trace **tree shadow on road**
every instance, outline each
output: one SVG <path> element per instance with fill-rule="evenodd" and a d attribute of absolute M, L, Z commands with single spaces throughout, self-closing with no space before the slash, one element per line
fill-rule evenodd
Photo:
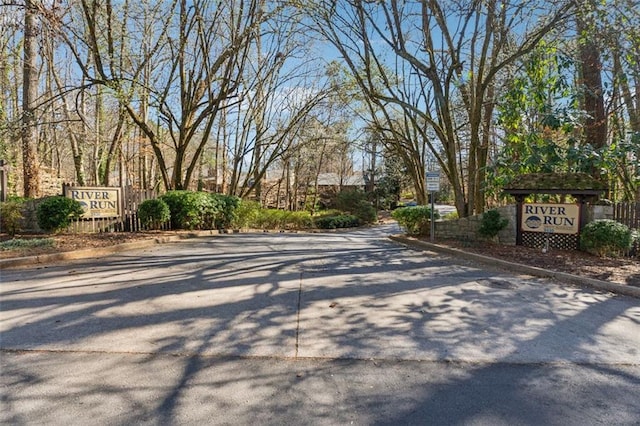
<path fill-rule="evenodd" d="M 519 280 L 439 255 L 413 252 L 380 238 L 348 234 L 287 235 L 277 239 L 259 235 L 237 235 L 177 243 L 139 255 L 123 255 L 94 262 L 87 261 L 25 273 L 5 273 L 1 292 L 2 336 L 1 347 L 5 350 L 48 350 L 139 354 L 149 362 L 161 353 L 182 356 L 181 372 L 159 401 L 153 416 L 163 424 L 173 422 L 186 389 L 211 367 L 211 357 L 224 361 L 225 357 L 275 357 L 296 360 L 319 358 L 342 359 L 396 359 L 417 362 L 475 362 L 462 377 L 433 384 L 428 377 L 410 379 L 413 397 L 387 395 L 396 405 L 381 402 L 386 395 L 372 393 L 357 404 L 382 404 L 389 409 L 378 424 L 408 424 L 450 415 L 451 424 L 469 423 L 490 413 L 503 421 L 527 424 L 540 403 L 549 402 L 549 396 L 538 393 L 537 383 L 549 378 L 538 376 L 554 367 L 530 368 L 513 382 L 513 375 L 497 367 L 535 363 L 577 363 L 614 364 L 639 356 L 637 342 L 618 343 L 620 327 L 637 327 L 638 306 L 632 300 L 573 288 L 548 286 L 541 280 Z M 512 380 L 509 393 L 499 400 L 475 395 L 490 380 Z M 457 414 L 442 412 L 451 408 L 443 400 L 465 400 L 466 407 Z M 308 374 L 284 384 L 292 391 L 318 375 Z M 553 411 L 540 412 L 535 419 L 553 423 Z M 522 415 L 503 409 L 511 404 L 525 408 Z M 271 383 L 263 377 L 263 386 L 281 389 L 283 383 Z M 327 364 L 327 371 L 340 370 L 342 364 Z M 274 400 L 273 411 L 288 409 Z M 213 393 L 220 384 L 205 383 Z M 624 381 L 637 385 L 637 378 L 631 376 Z M 603 407 L 585 407 L 586 413 Z"/>

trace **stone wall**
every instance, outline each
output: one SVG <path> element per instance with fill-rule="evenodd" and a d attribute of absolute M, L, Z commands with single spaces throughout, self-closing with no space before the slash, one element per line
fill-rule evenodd
<path fill-rule="evenodd" d="M 476 241 L 480 239 L 478 235 L 477 230 L 481 223 L 482 215 L 476 215 L 470 217 L 453 220 L 436 222 L 436 228 L 435 239 L 437 243 L 437 238 L 448 238 L 466 241 Z M 502 217 L 507 218 L 509 222 L 506 228 L 499 233 L 498 238 L 500 242 L 504 244 L 515 245 L 516 241 L 516 205 L 508 205 L 497 209 Z M 613 219 L 615 209 L 611 206 L 593 205 L 587 206 L 587 222 L 602 219 Z"/>
<path fill-rule="evenodd" d="M 614 219 L 614 206 L 598 205 L 594 205 L 592 206 L 588 206 L 587 213 L 587 223 L 595 220 L 606 219 Z"/>
<path fill-rule="evenodd" d="M 435 222 L 435 239 L 437 243 L 437 238 L 447 238 L 470 241 L 475 241 L 479 239 L 477 231 L 481 223 L 482 215 L 476 215 L 465 218 L 461 218 L 456 220 L 442 221 Z M 509 205 L 497 208 L 501 216 L 509 220 L 507 227 L 498 234 L 498 240 L 504 244 L 515 245 L 516 241 L 516 205 Z"/>

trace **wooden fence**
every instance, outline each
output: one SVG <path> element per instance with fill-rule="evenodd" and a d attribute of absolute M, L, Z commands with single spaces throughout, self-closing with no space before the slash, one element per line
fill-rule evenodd
<path fill-rule="evenodd" d="M 629 228 L 640 229 L 640 202 L 622 202 L 614 205 L 614 220 L 615 220 L 628 226 Z"/>

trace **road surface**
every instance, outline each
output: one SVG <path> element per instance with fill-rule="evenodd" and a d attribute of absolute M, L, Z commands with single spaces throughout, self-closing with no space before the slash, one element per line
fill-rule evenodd
<path fill-rule="evenodd" d="M 183 241 L 107 257 L 50 266 L 2 271 L 0 288 L 1 424 L 234 424 L 559 424 L 640 424 L 640 304 L 638 299 L 594 291 L 511 273 L 433 253 L 409 250 L 385 238 L 398 228 L 383 226 L 349 232 L 317 234 L 272 233 L 223 235 Z"/>

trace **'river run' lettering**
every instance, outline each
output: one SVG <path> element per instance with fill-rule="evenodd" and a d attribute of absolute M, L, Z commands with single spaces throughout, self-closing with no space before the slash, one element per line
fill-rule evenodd
<path fill-rule="evenodd" d="M 556 216 L 544 216 L 543 219 L 543 225 L 564 226 L 574 226 L 575 222 L 575 218 L 562 217 Z"/>
<path fill-rule="evenodd" d="M 549 206 L 529 205 L 525 205 L 525 214 L 551 215 L 566 215 L 566 211 L 565 207 L 555 206 Z"/>
<path fill-rule="evenodd" d="M 78 200 L 106 200 L 110 199 L 109 192 L 105 191 L 101 191 L 71 190 L 71 198 Z"/>
<path fill-rule="evenodd" d="M 98 209 L 99 210 L 114 209 L 114 211 L 117 207 L 117 205 L 115 201 L 90 201 L 89 204 L 90 209 L 94 210 Z"/>

